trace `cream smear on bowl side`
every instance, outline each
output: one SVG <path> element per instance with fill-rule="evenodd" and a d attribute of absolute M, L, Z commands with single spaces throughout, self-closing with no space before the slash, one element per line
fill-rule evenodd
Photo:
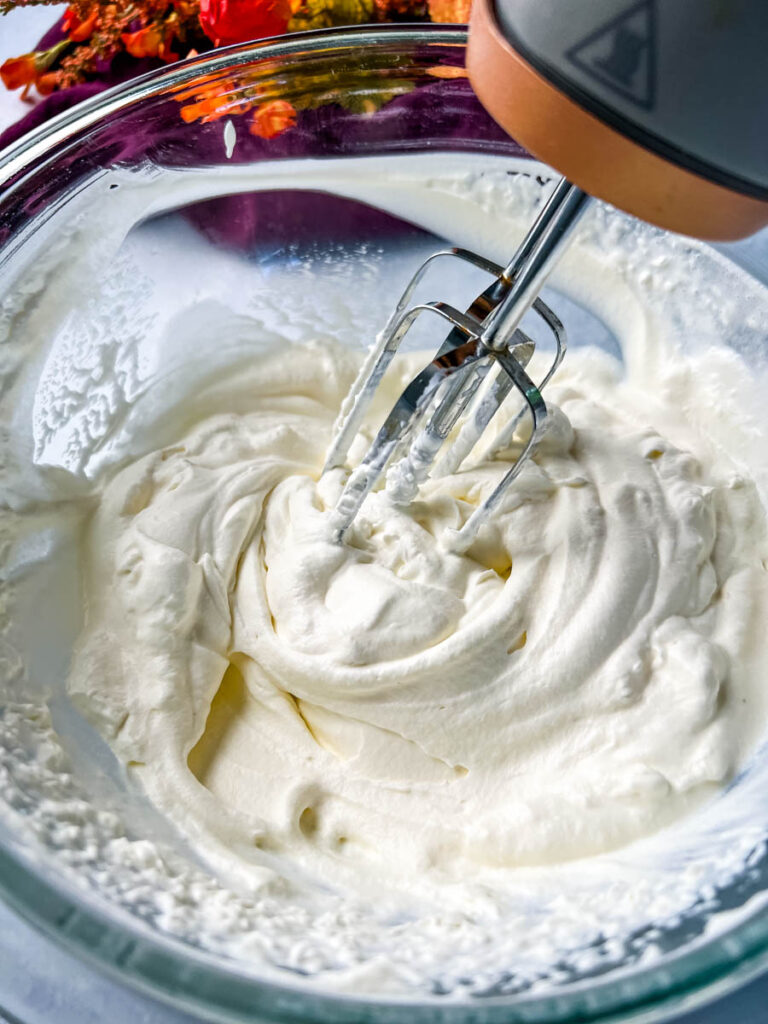
<path fill-rule="evenodd" d="M 326 985 L 358 991 L 502 991 L 549 984 L 654 947 L 628 937 L 710 903 L 764 845 L 765 800 L 739 801 L 761 776 L 754 752 L 764 727 L 765 477 L 758 381 L 739 353 L 761 343 L 768 309 L 762 289 L 713 255 L 600 208 L 583 229 L 555 284 L 596 311 L 621 341 L 624 364 L 593 348 L 572 351 L 548 391 L 554 425 L 489 531 L 463 556 L 448 553 L 440 541 L 494 485 L 505 463 L 481 461 L 467 472 L 430 483 L 408 513 L 373 495 L 344 547 L 328 542 L 324 516 L 343 483 L 340 471 L 317 483 L 332 424 L 362 357 L 310 332 L 314 318 L 292 311 L 286 338 L 284 310 L 272 297 L 243 310 L 233 295 L 196 318 L 133 317 L 133 342 L 105 322 L 79 389 L 57 383 L 76 359 L 84 322 L 100 322 L 98 304 L 78 310 L 66 287 L 93 257 L 86 213 L 62 269 L 31 311 L 10 312 L 18 335 L 59 330 L 55 344 L 27 378 L 35 403 L 31 442 L 36 468 L 18 477 L 16 504 L 56 518 L 63 495 L 80 512 L 82 587 L 87 613 L 68 683 L 74 704 L 108 741 L 137 788 L 180 830 L 208 871 L 193 867 L 78 795 L 41 701 L 28 699 L 23 668 L 17 673 L 16 704 L 2 718 L 6 801 L 24 784 L 38 834 L 104 892 L 175 934 L 262 965 L 322 974 Z M 319 188 L 366 200 L 503 260 L 540 198 L 538 185 L 506 174 L 506 161 L 456 162 L 448 174 L 438 159 L 392 158 L 281 168 L 280 187 Z M 114 252 L 137 217 L 228 188 L 276 187 L 266 174 L 164 176 L 130 191 L 99 245 Z M 116 265 L 126 318 L 151 282 Z M 404 356 L 378 403 L 379 416 L 419 363 Z M 202 358 L 216 350 L 223 315 L 228 347 L 217 365 Z M 76 825 L 68 843 L 60 821 L 68 806 Z M 729 793 L 721 791 L 749 763 L 748 777 Z M 8 536 L 31 520 L 8 513 Z"/>

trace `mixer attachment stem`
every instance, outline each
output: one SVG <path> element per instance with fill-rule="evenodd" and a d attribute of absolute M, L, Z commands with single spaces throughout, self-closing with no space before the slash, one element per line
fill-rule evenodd
<path fill-rule="evenodd" d="M 387 477 L 387 493 L 396 504 L 409 504 L 428 475 L 455 473 L 473 449 L 505 398 L 515 389 L 523 399 L 523 408 L 502 433 L 509 439 L 527 412 L 531 419 L 531 433 L 514 463 L 490 495 L 451 538 L 454 549 L 466 551 L 480 528 L 500 505 L 505 493 L 533 451 L 546 422 L 547 411 L 541 392 L 561 363 L 566 347 L 565 331 L 559 319 L 537 295 L 588 204 L 589 196 L 562 178 L 506 269 L 465 249 L 446 250 L 431 255 L 414 274 L 343 405 L 323 472 L 343 465 L 374 394 L 409 329 L 422 313 L 437 315 L 453 326 L 434 358 L 403 390 L 359 466 L 352 470 L 330 519 L 337 539 L 342 538 L 390 462 L 396 457 Z M 460 259 L 494 276 L 494 280 L 463 313 L 444 301 L 410 305 L 411 296 L 433 262 L 446 258 Z M 524 369 L 534 353 L 534 343 L 518 326 L 531 306 L 554 336 L 555 357 L 538 386 Z M 464 413 L 468 416 L 437 466 L 435 460 Z"/>

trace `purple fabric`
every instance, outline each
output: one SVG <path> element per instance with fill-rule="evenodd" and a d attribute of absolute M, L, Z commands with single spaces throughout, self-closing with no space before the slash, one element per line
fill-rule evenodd
<path fill-rule="evenodd" d="M 334 102 L 299 111 L 295 127 L 267 141 L 250 133 L 252 113 L 230 114 L 238 139 L 231 158 L 233 163 L 292 158 L 397 153 L 428 148 L 477 151 L 479 145 L 513 156 L 527 156 L 484 112 L 466 79 L 432 79 L 419 83 L 412 90 L 389 101 L 373 114 L 353 112 Z M 94 168 L 147 161 L 165 167 L 199 166 L 202 161 L 217 165 L 223 158 L 222 121 L 189 125 L 180 116 L 180 103 L 157 96 L 150 107 L 128 109 L 90 138 L 87 146 L 69 146 L 58 158 L 57 176 L 33 175 L 12 207 L 5 210 L 0 238 L 11 236 L 27 219 L 46 207 L 62 187 L 63 180 L 73 183 L 93 172 Z M 374 209 L 324 194 L 282 191 L 224 196 L 186 208 L 186 217 L 215 243 L 241 249 L 265 243 L 398 234 L 419 230 Z M 2 148 L 59 113 L 109 87 L 163 65 L 159 60 L 138 60 L 121 53 L 97 79 L 48 96 L 0 137 Z M 425 66 L 455 60 L 455 52 L 431 45 L 424 53 Z M 63 36 L 59 22 L 41 39 L 40 49 L 54 45 Z"/>
<path fill-rule="evenodd" d="M 258 192 L 248 195 L 222 196 L 194 204 L 185 211 L 186 218 L 206 237 L 218 247 L 247 252 L 256 246 L 282 248 L 286 243 L 308 245 L 326 245 L 331 238 L 335 242 L 356 241 L 365 237 L 374 242 L 380 238 L 424 237 L 426 232 L 408 222 L 358 201 L 323 193 L 285 190 Z"/>
<path fill-rule="evenodd" d="M 43 50 L 48 49 L 65 38 L 65 34 L 62 28 L 63 19 L 60 19 L 54 26 L 45 33 L 38 44 L 37 50 Z"/>
<path fill-rule="evenodd" d="M 61 92 L 55 92 L 38 103 L 31 109 L 29 113 L 0 133 L 0 149 L 4 148 L 15 142 L 28 132 L 44 123 L 53 116 L 69 108 L 76 103 L 104 90 L 107 86 L 105 82 L 96 81 L 78 85 Z"/>

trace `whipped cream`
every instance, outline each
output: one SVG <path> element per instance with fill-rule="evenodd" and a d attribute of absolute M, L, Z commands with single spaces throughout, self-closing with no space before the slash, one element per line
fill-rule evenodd
<path fill-rule="evenodd" d="M 369 498 L 343 546 L 328 538 L 328 514 L 343 486 L 343 470 L 318 479 L 332 425 L 363 356 L 333 338 L 364 335 L 325 278 L 286 316 L 272 288 L 257 308 L 241 306 L 223 264 L 213 273 L 217 302 L 191 282 L 187 308 L 161 319 L 152 296 L 147 266 L 116 265 L 114 277 L 127 294 L 103 300 L 127 316 L 116 328 L 96 299 L 85 315 L 107 332 L 74 377 L 69 369 L 83 337 L 77 294 L 64 315 L 68 284 L 126 232 L 93 229 L 102 249 L 69 261 L 35 310 L 14 312 L 20 339 L 58 316 L 63 325 L 36 387 L 32 437 L 35 471 L 15 482 L 19 506 L 47 493 L 52 509 L 85 493 L 76 537 L 86 613 L 68 682 L 72 702 L 118 754 L 133 794 L 146 794 L 194 850 L 197 866 L 181 866 L 148 824 L 126 826 L 71 791 L 65 760 L 49 755 L 57 741 L 21 670 L 15 694 L 26 699 L 7 719 L 7 799 L 39 776 L 38 831 L 60 847 L 76 803 L 86 841 L 65 857 L 98 888 L 173 934 L 257 964 L 322 975 L 326 984 L 358 991 L 482 991 L 547 984 L 628 958 L 632 935 L 718 901 L 716 897 L 765 843 L 758 771 L 749 759 L 764 729 L 766 550 L 763 503 L 767 476 L 758 385 L 738 351 L 765 334 L 759 289 L 697 249 L 599 208 L 584 226 L 554 283 L 597 312 L 620 341 L 623 361 L 591 347 L 572 350 L 546 394 L 554 424 L 489 527 L 463 555 L 442 543 L 493 487 L 523 441 L 424 486 L 410 509 L 397 508 L 383 489 Z M 540 189 L 493 166 L 478 172 L 395 159 L 281 169 L 280 183 L 367 198 L 500 260 L 532 214 Z M 123 223 L 223 185 L 185 173 L 174 182 L 138 183 Z M 396 362 L 351 457 L 358 460 L 386 409 L 425 356 L 410 354 Z M 19 737 L 33 737 L 35 772 L 15 768 Z M 250 189 L 263 171 L 233 169 L 228 189 Z M 513 405 L 495 421 L 487 440 L 502 435 Z M 722 793 L 747 765 L 747 781 Z M 634 958 L 654 948 L 650 932 Z"/>
<path fill-rule="evenodd" d="M 547 864 L 607 851 L 662 826 L 725 783 L 740 764 L 764 709 L 759 693 L 767 651 L 758 624 L 766 610 L 765 516 L 754 486 L 723 452 L 671 443 L 666 398 L 634 388 L 616 361 L 596 351 L 574 351 L 549 391 L 553 423 L 494 520 L 465 554 L 453 554 L 443 543 L 446 531 L 458 528 L 507 471 L 513 451 L 428 483 L 415 504 L 397 507 L 382 490 L 370 497 L 342 545 L 333 539 L 328 520 L 346 476 L 340 469 L 318 481 L 333 419 L 358 368 L 350 351 L 327 345 L 291 346 L 254 360 L 249 372 L 217 387 L 245 412 L 212 416 L 180 433 L 176 443 L 123 468 L 105 487 L 87 539 L 87 620 L 70 684 L 77 706 L 96 722 L 153 800 L 183 828 L 239 868 L 254 863 L 253 848 L 284 854 L 322 877 L 339 862 L 364 885 L 374 877 L 460 879 L 478 868 Z M 389 376 L 379 402 L 390 404 L 425 357 L 409 357 Z M 498 417 L 497 432 L 516 408 L 512 400 Z M 357 441 L 360 449 L 374 433 L 370 423 Z"/>

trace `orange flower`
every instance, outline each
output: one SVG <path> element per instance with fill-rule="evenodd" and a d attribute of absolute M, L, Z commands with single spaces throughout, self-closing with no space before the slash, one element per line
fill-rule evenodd
<path fill-rule="evenodd" d="M 90 38 L 97 26 L 99 13 L 97 8 L 85 20 L 81 21 L 75 10 L 70 5 L 65 12 L 62 23 L 62 28 L 64 32 L 68 34 L 70 40 L 77 42 L 83 42 Z"/>
<path fill-rule="evenodd" d="M 173 98 L 178 102 L 182 102 L 193 97 L 199 100 L 210 96 L 223 94 L 226 90 L 223 85 L 214 83 L 210 84 L 204 84 L 207 79 L 201 79 L 192 86 L 182 90 L 175 92 Z"/>
<path fill-rule="evenodd" d="M 226 97 L 219 98 L 213 97 L 196 103 L 183 106 L 180 111 L 182 119 L 188 123 L 197 120 L 206 123 L 219 119 L 230 113 L 241 113 L 247 111 L 252 104 L 247 100 L 231 100 Z"/>
<path fill-rule="evenodd" d="M 289 102 L 282 100 L 275 100 L 263 104 L 256 108 L 249 130 L 251 134 L 264 139 L 270 139 L 284 132 L 295 125 L 297 113 L 295 109 Z"/>
<path fill-rule="evenodd" d="M 178 59 L 178 55 L 171 51 L 172 37 L 173 33 L 160 24 L 153 24 L 131 33 L 122 33 L 121 38 L 128 53 L 135 58 L 158 57 L 167 62 L 172 62 Z"/>
<path fill-rule="evenodd" d="M 160 55 L 160 50 L 163 46 L 165 41 L 162 27 L 158 25 L 151 25 L 131 33 L 123 33 L 121 37 L 128 53 L 135 58 L 156 57 Z"/>
<path fill-rule="evenodd" d="M 461 24 L 468 22 L 471 8 L 471 0 L 428 0 L 428 9 L 431 22 Z"/>
<path fill-rule="evenodd" d="M 10 90 L 25 86 L 22 98 L 26 98 L 29 87 L 41 77 L 43 73 L 53 66 L 60 54 L 70 45 L 69 40 L 62 40 L 47 50 L 34 52 L 6 60 L 0 68 L 0 78 L 5 86 Z"/>
<path fill-rule="evenodd" d="M 207 86 L 197 86 L 190 90 L 186 90 L 175 97 L 179 102 L 192 96 L 197 102 L 183 105 L 180 112 L 183 120 L 188 123 L 199 119 L 203 123 L 216 120 L 230 113 L 243 113 L 250 109 L 254 101 L 248 96 L 228 88 L 226 84 L 215 84 Z"/>
<path fill-rule="evenodd" d="M 16 58 L 9 58 L 0 67 L 0 77 L 6 88 L 12 90 L 32 84 L 37 77 L 38 65 L 38 53 L 29 53 Z"/>
<path fill-rule="evenodd" d="M 46 96 L 51 94 L 59 85 L 59 74 L 56 72 L 47 72 L 38 77 L 35 84 L 38 92 L 41 96 Z"/>
<path fill-rule="evenodd" d="M 467 78 L 468 74 L 466 68 L 462 67 L 446 65 L 438 65 L 426 69 L 426 73 L 434 77 L 444 79 L 452 79 Z"/>

